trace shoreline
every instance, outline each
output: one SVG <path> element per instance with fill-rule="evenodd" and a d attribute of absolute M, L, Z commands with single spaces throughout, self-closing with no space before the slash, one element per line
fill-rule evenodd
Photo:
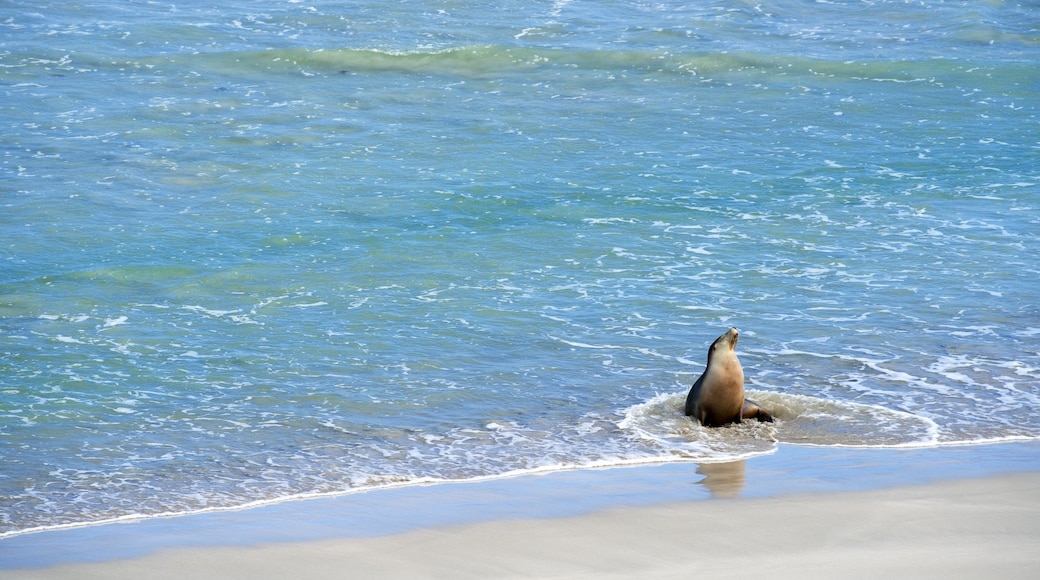
<path fill-rule="evenodd" d="M 329 542 L 338 546 L 334 552 L 352 553 L 353 547 L 374 543 L 391 552 L 420 535 L 456 534 L 488 526 L 495 535 L 530 526 L 533 536 L 551 534 L 561 526 L 587 527 L 591 521 L 641 521 L 645 517 L 664 518 L 655 526 L 673 527 L 662 514 L 676 509 L 696 519 L 722 509 L 744 514 L 752 531 L 756 510 L 774 511 L 796 503 L 811 516 L 807 520 L 823 526 L 843 502 L 853 505 L 875 502 L 889 494 L 918 502 L 932 494 L 961 504 L 973 489 L 983 502 L 993 493 L 1005 498 L 981 511 L 1007 519 L 1006 507 L 1027 500 L 1040 507 L 1040 491 L 1029 495 L 1028 489 L 1040 489 L 1040 441 L 910 449 L 821 448 L 781 445 L 775 453 L 732 463 L 700 464 L 685 462 L 529 474 L 469 482 L 394 487 L 338 496 L 296 500 L 235 511 L 222 511 L 31 533 L 0 540 L 0 567 L 5 577 L 22 578 L 87 577 L 96 568 L 106 577 L 140 576 L 142 570 L 133 567 L 187 553 L 191 562 L 209 561 L 208 554 L 249 552 L 262 561 L 281 553 L 291 560 Z M 488 546 L 485 554 L 474 553 L 476 560 L 501 552 L 523 576 L 543 574 L 514 559 L 508 546 Z M 236 572 L 217 567 L 194 570 L 193 574 L 226 577 Z M 393 557 L 385 570 L 424 575 L 423 568 L 407 571 L 395 567 L 399 559 Z M 664 544 L 671 541 L 664 533 L 648 532 Z M 380 567 L 374 563 L 366 575 L 379 575 Z M 1040 528 L 1032 528 L 1034 540 L 1040 537 Z M 473 574 L 481 574 L 482 567 L 474 563 Z M 596 535 L 596 527 L 580 533 Z M 611 537 L 622 535 L 623 524 Z M 576 568 L 566 575 L 581 575 Z"/>
<path fill-rule="evenodd" d="M 132 559 L 19 571 L 4 577 L 13 579 L 114 578 L 247 578 L 251 579 L 360 577 L 365 578 L 675 578 L 696 575 L 715 577 L 844 578 L 874 578 L 889 574 L 901 577 L 975 577 L 1032 578 L 1040 558 L 1035 546 L 1040 529 L 1040 473 L 1033 472 L 861 492 L 832 493 L 731 501 L 686 502 L 645 507 L 616 508 L 578 516 L 547 519 L 496 520 L 437 529 L 422 529 L 398 535 L 239 547 L 183 548 Z"/>

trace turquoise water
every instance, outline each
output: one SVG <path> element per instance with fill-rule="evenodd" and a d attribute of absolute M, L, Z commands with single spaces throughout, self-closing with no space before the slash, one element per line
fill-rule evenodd
<path fill-rule="evenodd" d="M 1040 12 L 1030 3 L 715 3 L 697 6 L 590 2 L 240 2 L 210 4 L 0 3 L 0 534 L 134 516 L 178 513 L 406 482 L 467 479 L 525 471 L 669 460 L 721 460 L 771 452 L 778 443 L 875 447 L 929 446 L 1040 438 L 1040 241 L 1040 71 Z M 749 388 L 781 421 L 706 431 L 680 415 L 685 392 L 701 372 L 708 344 L 731 325 L 741 328 L 740 354 Z"/>

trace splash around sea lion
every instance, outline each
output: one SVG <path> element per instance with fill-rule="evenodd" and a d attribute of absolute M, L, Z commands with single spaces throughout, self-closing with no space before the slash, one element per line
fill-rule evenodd
<path fill-rule="evenodd" d="M 687 397 L 685 407 L 685 415 L 693 417 L 705 426 L 715 427 L 740 422 L 744 419 L 755 419 L 765 422 L 772 422 L 774 417 L 757 403 L 745 397 L 743 370 L 734 350 L 739 337 L 738 328 L 730 328 L 726 333 L 716 339 L 709 348 L 706 369 L 693 385 Z"/>

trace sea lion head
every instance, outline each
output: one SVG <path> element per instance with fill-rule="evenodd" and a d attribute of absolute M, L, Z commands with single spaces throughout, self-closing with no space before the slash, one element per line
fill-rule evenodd
<path fill-rule="evenodd" d="M 739 330 L 732 326 L 726 333 L 720 336 L 713 342 L 709 348 L 708 356 L 709 362 L 718 350 L 725 349 L 723 352 L 735 353 L 735 348 L 739 338 Z"/>

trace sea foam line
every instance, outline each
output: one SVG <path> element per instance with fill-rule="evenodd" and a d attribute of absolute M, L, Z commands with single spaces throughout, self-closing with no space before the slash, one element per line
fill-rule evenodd
<path fill-rule="evenodd" d="M 434 485 L 470 484 L 508 479 L 531 475 L 539 475 L 584 470 L 598 470 L 678 463 L 717 463 L 724 460 L 711 460 L 678 458 L 670 456 L 623 459 L 603 459 L 575 465 L 560 464 L 512 470 L 497 474 L 477 476 L 461 479 L 422 477 L 406 481 L 384 483 L 376 485 L 335 491 L 303 493 L 268 499 L 251 501 L 229 506 L 220 506 L 153 514 L 128 514 L 91 521 L 77 522 L 39 526 L 0 533 L 0 540 L 31 534 L 78 529 L 124 523 L 138 522 L 147 520 L 184 517 L 214 513 L 236 512 L 293 502 L 341 497 L 358 494 L 403 488 Z M 770 453 L 754 453 L 744 457 L 728 458 L 724 461 L 735 461 Z"/>
<path fill-rule="evenodd" d="M 0 540 L 31 534 L 77 529 L 114 524 L 136 522 L 154 519 L 185 517 L 196 515 L 242 511 L 291 502 L 333 498 L 365 493 L 411 487 L 435 485 L 469 484 L 508 479 L 532 475 L 539 475 L 584 470 L 600 470 L 680 463 L 725 463 L 774 454 L 781 444 L 803 447 L 870 449 L 898 449 L 992 445 L 1017 442 L 1040 441 L 1040 436 L 1014 435 L 973 440 L 941 441 L 937 440 L 892 444 L 859 445 L 841 444 L 832 445 L 776 441 L 777 445 L 765 451 L 753 451 L 721 457 L 683 457 L 670 454 L 623 459 L 619 458 L 595 460 L 579 464 L 557 464 L 511 470 L 500 473 L 457 479 L 420 477 L 406 481 L 398 481 L 333 491 L 300 493 L 274 498 L 246 502 L 239 504 L 153 514 L 127 514 L 97 520 L 38 526 L 0 533 Z M 884 409 L 889 412 L 910 415 L 904 412 Z M 658 397 L 667 397 L 672 395 L 665 394 Z"/>

